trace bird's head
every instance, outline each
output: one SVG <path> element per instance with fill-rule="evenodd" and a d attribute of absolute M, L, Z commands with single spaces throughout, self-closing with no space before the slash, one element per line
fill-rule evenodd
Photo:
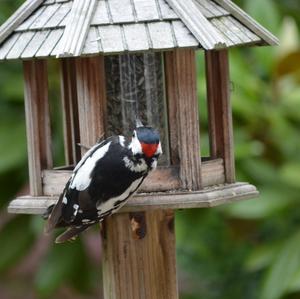
<path fill-rule="evenodd" d="M 133 155 L 143 155 L 147 158 L 150 159 L 154 157 L 158 158 L 162 153 L 162 151 L 159 133 L 154 129 L 152 127 L 142 126 L 138 126 L 133 132 L 132 140 L 131 145 L 131 149 L 133 153 Z"/>

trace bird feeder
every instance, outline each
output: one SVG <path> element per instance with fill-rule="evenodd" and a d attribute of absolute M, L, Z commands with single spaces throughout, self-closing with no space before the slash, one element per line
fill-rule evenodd
<path fill-rule="evenodd" d="M 120 133 L 126 135 L 132 130 L 137 114 L 146 123 L 158 129 L 161 135 L 164 154 L 156 171 L 149 175 L 138 193 L 119 212 L 106 220 L 103 229 L 103 273 L 105 298 L 128 298 L 171 299 L 178 298 L 175 255 L 174 210 L 178 209 L 210 207 L 257 196 L 258 192 L 252 184 L 236 182 L 235 176 L 228 53 L 228 48 L 237 46 L 276 45 L 278 41 L 275 37 L 229 0 L 44 0 L 28 0 L 0 27 L 0 60 L 22 59 L 24 69 L 25 101 L 30 189 L 30 195 L 16 198 L 9 205 L 9 213 L 42 214 L 49 205 L 55 203 L 71 173 L 72 166 L 78 162 L 83 151 L 77 144 L 91 146 L 101 137 Z M 53 168 L 49 104 L 47 62 L 49 58 L 59 59 L 65 158 L 65 167 Z M 199 121 L 199 110 L 206 108 L 198 106 L 195 55 L 196 50 L 205 51 L 206 79 L 210 153 L 208 157 L 202 157 L 201 152 Z"/>

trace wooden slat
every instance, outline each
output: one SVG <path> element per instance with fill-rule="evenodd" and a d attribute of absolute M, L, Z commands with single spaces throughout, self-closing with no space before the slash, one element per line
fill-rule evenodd
<path fill-rule="evenodd" d="M 86 0 L 84 1 L 80 0 L 74 0 L 71 12 L 62 38 L 62 42 L 58 51 L 57 56 L 76 56 L 80 55 L 84 45 L 85 40 L 87 36 L 94 11 L 96 7 L 97 0 Z"/>
<path fill-rule="evenodd" d="M 37 52 L 35 56 L 38 57 L 48 57 L 56 46 L 59 41 L 61 38 L 63 33 L 63 29 L 57 29 L 51 31 L 48 37 L 41 46 L 39 50 Z"/>
<path fill-rule="evenodd" d="M 117 299 L 121 298 L 132 299 L 174 299 L 178 298 L 176 267 L 175 233 L 174 230 L 174 211 L 165 210 L 163 211 L 156 211 L 114 215 L 107 219 L 103 228 L 103 242 L 104 254 L 102 262 L 104 274 L 104 298 Z"/>
<path fill-rule="evenodd" d="M 160 167 L 155 171 L 149 174 L 140 188 L 138 192 L 140 193 L 147 192 L 159 192 L 177 190 L 181 188 L 181 183 L 179 177 L 179 167 L 175 166 L 169 167 Z M 72 170 L 45 170 L 42 175 L 43 179 L 43 194 L 52 196 L 59 195 L 63 190 L 65 185 L 72 174 Z M 202 162 L 201 172 L 203 187 L 206 187 L 218 184 L 221 184 L 225 183 L 224 164 L 222 159 L 216 159 L 214 160 Z"/>
<path fill-rule="evenodd" d="M 196 47 L 201 46 L 197 40 L 195 38 L 189 31 L 185 25 L 180 21 L 173 21 L 172 23 L 174 34 L 175 40 L 176 38 L 176 43 L 178 47 Z"/>
<path fill-rule="evenodd" d="M 84 47 L 82 51 L 82 55 L 85 55 L 99 53 L 102 51 L 100 38 L 99 37 L 98 29 L 96 27 L 92 26 L 91 27 L 88 34 Z"/>
<path fill-rule="evenodd" d="M 225 48 L 226 46 L 226 42 L 222 36 L 218 33 L 210 23 L 203 15 L 198 6 L 191 0 L 187 0 L 183 1 L 179 0 L 167 0 L 167 2 L 172 8 L 184 23 L 187 27 L 193 34 L 202 46 L 202 47 L 206 49 L 210 49 Z"/>
<path fill-rule="evenodd" d="M 29 42 L 24 50 L 21 55 L 21 58 L 30 58 L 34 57 L 36 53 L 44 42 L 50 32 L 49 30 L 42 30 L 44 31 L 40 31 L 36 32 L 34 36 L 30 42 Z"/>
<path fill-rule="evenodd" d="M 15 59 L 20 57 L 25 48 L 29 43 L 33 37 L 35 33 L 30 31 L 28 32 L 26 32 L 22 33 L 18 40 L 14 45 L 6 56 L 7 59 Z"/>
<path fill-rule="evenodd" d="M 60 7 L 59 3 L 54 5 L 51 5 L 46 7 L 46 8 L 42 13 L 29 27 L 29 29 L 42 29 L 50 18 L 51 18 Z"/>
<path fill-rule="evenodd" d="M 195 52 L 192 50 L 176 50 L 171 52 L 167 52 L 165 56 L 165 63 L 167 86 L 167 92 L 169 111 L 169 124 L 170 130 L 171 152 L 172 161 L 179 159 L 180 171 L 180 176 L 183 189 L 199 190 L 201 187 L 201 168 L 200 145 L 199 126 L 198 103 L 196 89 Z"/>
<path fill-rule="evenodd" d="M 95 25 L 108 24 L 110 23 L 109 13 L 105 2 L 104 0 L 99 0 L 97 6 L 91 22 L 91 25 Z"/>
<path fill-rule="evenodd" d="M 106 3 L 108 3 L 109 13 L 113 23 L 117 24 L 120 23 L 135 22 L 136 20 L 134 16 L 133 5 L 132 7 L 131 0 L 121 0 L 123 1 L 115 0 L 110 0 Z"/>
<path fill-rule="evenodd" d="M 0 48 L 0 60 L 3 60 L 14 45 L 16 43 L 20 36 L 20 33 L 15 33 L 9 37 L 2 45 Z"/>
<path fill-rule="evenodd" d="M 76 75 L 77 85 L 78 107 L 79 114 L 80 136 L 80 142 L 86 146 L 91 147 L 105 134 L 106 120 L 106 86 L 105 81 L 104 60 L 103 56 L 80 58 L 76 59 Z"/>
<path fill-rule="evenodd" d="M 145 25 L 143 24 L 129 24 L 123 26 L 125 40 L 129 51 L 136 51 L 147 50 L 149 49 L 149 45 L 148 38 Z"/>
<path fill-rule="evenodd" d="M 249 29 L 255 33 L 270 45 L 278 45 L 279 41 L 277 37 L 276 37 L 266 29 L 257 22 L 245 12 L 230 0 L 213 0 L 226 10 L 234 17 L 247 27 Z"/>
<path fill-rule="evenodd" d="M 109 25 L 107 26 L 101 26 L 97 27 L 99 32 L 102 48 L 104 53 L 116 53 L 123 52 L 125 48 L 122 40 L 121 27 L 122 26 L 114 25 Z"/>
<path fill-rule="evenodd" d="M 44 0 L 26 0 L 16 11 L 0 28 L 0 45 L 24 20 L 25 20 L 40 6 L 43 1 Z"/>
<path fill-rule="evenodd" d="M 174 42 L 170 24 L 169 22 L 156 22 L 152 23 L 147 24 L 151 41 L 153 50 L 154 49 L 167 49 L 174 48 Z"/>
<path fill-rule="evenodd" d="M 159 13 L 157 9 L 156 1 L 154 0 L 133 0 L 133 2 L 135 9 L 138 21 L 149 21 L 159 20 Z"/>
<path fill-rule="evenodd" d="M 52 167 L 51 138 L 50 121 L 50 117 L 48 99 L 48 87 L 47 66 L 46 61 L 40 60 L 34 61 L 25 61 L 23 65 L 24 67 L 25 93 L 26 130 L 27 132 L 28 156 L 29 168 L 30 192 L 32 196 L 42 195 L 42 177 L 41 179 L 42 170 Z"/>
<path fill-rule="evenodd" d="M 59 26 L 62 21 L 67 17 L 71 10 L 72 4 L 72 2 L 69 2 L 61 4 L 59 8 L 51 18 L 45 23 L 44 28 L 50 28 Z"/>
<path fill-rule="evenodd" d="M 14 30 L 19 31 L 24 31 L 28 30 L 28 29 L 33 22 L 39 18 L 39 17 L 43 12 L 46 8 L 46 6 L 42 6 L 37 9 L 23 22 Z"/>
<path fill-rule="evenodd" d="M 232 118 L 230 100 L 230 81 L 229 76 L 228 53 L 225 49 L 221 51 L 205 51 L 206 65 L 207 99 L 208 100 L 209 120 L 210 146 L 211 158 L 221 158 L 224 159 L 226 183 L 233 183 L 235 180 L 234 153 L 232 123 Z"/>
<path fill-rule="evenodd" d="M 77 92 L 75 70 L 75 62 L 72 58 L 60 59 L 60 73 L 61 91 L 62 107 L 63 117 L 64 139 L 65 163 L 68 165 L 76 164 L 80 159 L 80 149 L 77 144 L 80 142 L 79 131 L 78 107 L 77 102 Z M 45 178 L 43 182 L 44 186 L 44 192 L 45 190 Z"/>
<path fill-rule="evenodd" d="M 159 0 L 157 1 L 162 15 L 162 17 L 164 20 L 171 19 L 179 19 L 179 18 L 172 8 L 167 4 L 165 0 Z"/>
<path fill-rule="evenodd" d="M 222 185 L 210 187 L 200 191 L 187 192 L 155 193 L 149 194 L 147 193 L 134 195 L 118 212 L 133 212 L 160 209 L 177 209 L 200 208 L 208 208 L 220 205 L 252 198 L 258 197 L 259 194 L 255 186 L 245 183 L 235 183 L 233 184 Z M 48 206 L 55 203 L 58 199 L 58 197 L 50 196 L 34 197 L 30 196 L 22 196 L 24 197 L 19 197 L 11 202 L 8 208 L 8 212 L 12 213 L 31 214 L 43 214 Z"/>
<path fill-rule="evenodd" d="M 228 29 L 226 25 L 222 22 L 220 18 L 216 18 L 211 20 L 213 25 L 226 37 L 227 43 L 227 44 L 231 46 L 234 45 L 238 45 L 243 44 L 243 42 L 239 37 L 232 29 L 233 28 Z"/>

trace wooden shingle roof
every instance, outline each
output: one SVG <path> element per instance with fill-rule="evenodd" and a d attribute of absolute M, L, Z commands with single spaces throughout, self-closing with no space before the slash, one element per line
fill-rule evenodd
<path fill-rule="evenodd" d="M 52 57 L 94 55 L 98 53 L 108 54 L 154 50 L 164 50 L 176 48 L 203 48 L 208 50 L 243 45 L 273 45 L 278 43 L 277 39 L 270 33 L 229 0 L 97 0 L 27 0 L 0 28 L 0 60 L 7 59 L 24 59 L 36 57 Z"/>

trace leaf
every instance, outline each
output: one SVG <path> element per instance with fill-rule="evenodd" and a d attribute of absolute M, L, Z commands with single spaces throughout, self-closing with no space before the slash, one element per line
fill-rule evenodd
<path fill-rule="evenodd" d="M 280 192 L 275 188 L 271 189 L 264 189 L 260 190 L 260 197 L 256 199 L 252 199 L 248 201 L 244 201 L 238 202 L 228 206 L 224 207 L 224 212 L 229 216 L 241 219 L 262 219 L 273 215 L 284 209 L 290 205 L 292 199 L 287 199 L 283 200 L 281 192 Z"/>
<path fill-rule="evenodd" d="M 72 243 L 54 244 L 45 260 L 44 260 L 37 273 L 35 283 L 38 292 L 41 298 L 51 297 L 58 288 L 63 285 L 69 285 L 71 281 L 76 281 L 79 287 L 87 284 L 90 276 L 89 272 L 87 259 L 83 249 L 82 243 L 78 240 Z"/>
<path fill-rule="evenodd" d="M 290 239 L 285 242 L 280 251 L 277 258 L 266 275 L 261 294 L 260 299 L 279 299 L 286 292 L 287 292 L 291 282 L 298 273 L 300 266 L 300 232 L 296 232 Z"/>
<path fill-rule="evenodd" d="M 28 251 L 31 247 L 32 243 L 34 239 L 33 233 L 29 230 L 30 216 L 18 216 L 10 221 L 0 232 L 0 242 L 1 246 L 0 263 L 0 273 L 15 265 Z"/>
<path fill-rule="evenodd" d="M 246 259 L 245 264 L 245 268 L 247 271 L 254 272 L 258 271 L 270 265 L 278 253 L 281 243 L 266 243 L 266 244 L 259 246 L 256 247 Z"/>
<path fill-rule="evenodd" d="M 292 187 L 298 188 L 299 190 L 300 186 L 300 162 L 296 162 L 292 163 L 293 162 L 285 164 L 281 169 L 280 172 L 281 177 L 284 182 Z"/>

